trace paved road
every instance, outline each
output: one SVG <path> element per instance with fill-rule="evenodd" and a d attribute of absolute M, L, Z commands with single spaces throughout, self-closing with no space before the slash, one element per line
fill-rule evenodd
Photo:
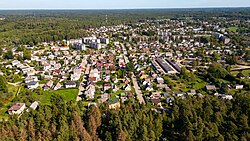
<path fill-rule="evenodd" d="M 250 66 L 236 65 L 232 66 L 232 70 L 231 68 L 232 71 L 236 70 L 240 70 L 249 69 L 250 67 Z"/>
<path fill-rule="evenodd" d="M 138 99 L 140 104 L 145 104 L 145 102 L 141 91 L 139 86 L 137 82 L 137 80 L 133 72 L 132 73 L 132 79 L 134 86 L 137 97 L 137 99 Z M 126 55 L 127 55 L 127 51 L 124 44 L 122 42 L 121 45 L 123 49 L 125 62 L 128 63 L 129 63 L 129 60 Z"/>
<path fill-rule="evenodd" d="M 133 72 L 132 74 L 132 80 L 134 85 L 135 91 L 137 95 L 137 99 L 138 99 L 140 104 L 145 104 L 145 103 L 141 90 L 138 88 L 140 88 L 138 84 L 135 76 Z"/>
<path fill-rule="evenodd" d="M 78 95 L 76 101 L 81 101 L 82 100 L 81 95 L 84 93 L 82 91 L 85 89 L 82 87 L 82 83 L 81 81 L 79 88 Z"/>
<path fill-rule="evenodd" d="M 81 101 L 82 100 L 81 95 L 84 93 L 82 91 L 86 89 L 82 86 L 83 82 L 84 78 L 85 80 L 84 76 L 84 72 L 81 73 L 83 74 L 81 74 L 83 78 L 82 81 L 81 80 L 78 90 L 79 88 L 77 99 L 76 97 L 76 101 Z M 87 54 L 86 56 L 85 54 L 83 59 L 87 59 Z M 82 61 L 83 63 L 83 60 Z"/>

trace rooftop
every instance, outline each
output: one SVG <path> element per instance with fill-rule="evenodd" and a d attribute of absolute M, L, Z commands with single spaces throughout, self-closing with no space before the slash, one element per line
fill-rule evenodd
<path fill-rule="evenodd" d="M 15 104 L 11 106 L 8 110 L 11 111 L 16 111 L 20 109 L 24 104 L 25 106 L 25 103 L 15 103 Z"/>

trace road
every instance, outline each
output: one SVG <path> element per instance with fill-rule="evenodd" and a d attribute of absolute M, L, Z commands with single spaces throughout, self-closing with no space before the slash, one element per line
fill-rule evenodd
<path fill-rule="evenodd" d="M 236 65 L 232 66 L 232 69 L 230 70 L 234 71 L 248 69 L 250 69 L 250 66 Z"/>
<path fill-rule="evenodd" d="M 84 93 L 82 91 L 86 89 L 82 86 L 82 85 L 85 78 L 84 77 L 84 72 L 81 73 L 83 74 L 81 74 L 83 78 L 79 85 L 79 86 L 78 90 L 79 88 L 77 99 L 76 97 L 76 101 L 81 101 L 82 99 L 81 95 Z M 88 56 L 86 55 L 84 55 L 84 57 L 82 61 L 82 64 L 84 59 L 86 60 Z M 85 67 L 85 66 L 84 65 L 84 67 Z"/>
<path fill-rule="evenodd" d="M 138 99 L 140 104 L 145 104 L 145 99 L 144 101 L 143 95 L 137 82 L 137 80 L 133 72 L 132 73 L 132 79 L 136 94 L 137 95 L 137 99 Z M 123 47 L 124 58 L 126 63 L 129 63 L 129 60 L 126 55 L 127 55 L 127 51 L 124 44 L 122 43 L 121 42 L 122 49 Z"/>
<path fill-rule="evenodd" d="M 78 95 L 76 101 L 81 101 L 82 100 L 81 96 L 83 93 L 81 92 L 85 89 L 82 87 L 82 82 L 84 81 L 80 82 Z M 84 78 L 83 77 L 83 79 L 84 79 Z"/>
<path fill-rule="evenodd" d="M 135 91 L 137 95 L 137 99 L 138 99 L 140 104 L 145 104 L 145 102 L 143 96 L 143 95 L 137 82 L 137 80 L 133 72 L 132 74 L 132 80 L 134 85 Z"/>

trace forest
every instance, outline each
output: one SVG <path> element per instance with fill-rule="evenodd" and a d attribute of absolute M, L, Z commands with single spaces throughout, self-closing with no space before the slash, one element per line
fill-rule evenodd
<path fill-rule="evenodd" d="M 0 11 L 0 18 L 5 18 L 4 20 L 0 20 L 0 45 L 14 46 L 22 44 L 33 45 L 37 45 L 42 42 L 46 42 L 79 38 L 85 36 L 87 36 L 86 29 L 93 27 L 107 26 L 111 25 L 126 24 L 130 24 L 138 22 L 147 20 L 166 19 L 183 19 L 188 18 L 195 19 L 208 19 L 215 20 L 222 17 L 241 20 L 242 19 L 250 19 L 250 8 L 214 8 L 202 9 L 196 8 L 198 9 L 144 9 L 122 10 L 4 10 Z M 108 22 L 106 22 L 106 14 L 108 18 Z"/>
<path fill-rule="evenodd" d="M 10 115 L 9 120 L 0 119 L 0 141 L 11 141 L 15 140 L 26 141 L 46 141 L 50 140 L 61 141 L 69 141 L 73 140 L 80 141 L 166 141 L 194 141 L 198 140 L 211 141 L 246 141 L 250 140 L 250 95 L 239 91 L 235 92 L 231 101 L 208 93 L 202 96 L 187 96 L 183 98 L 175 97 L 173 103 L 169 104 L 164 104 L 162 108 L 155 106 L 146 98 L 146 104 L 140 104 L 135 100 L 128 100 L 121 104 L 120 108 L 116 110 L 109 108 L 108 101 L 98 106 L 85 106 L 80 102 L 70 101 L 58 94 L 53 94 L 46 104 L 40 104 L 36 110 L 25 112 L 21 115 Z M 63 40 L 76 39 L 84 36 L 88 36 L 87 29 L 97 27 L 124 24 L 134 25 L 138 22 L 155 21 L 162 19 L 185 19 L 200 20 L 204 19 L 216 22 L 224 18 L 240 20 L 250 19 L 250 8 L 216 8 L 200 9 L 152 9 L 130 10 L 23 10 L 25 11 L 15 10 L 10 11 L 6 10 L 0 11 L 0 50 L 0 54 L 4 59 L 9 60 L 14 58 L 12 50 L 3 51 L 2 47 L 7 47 L 20 46 L 16 49 L 23 51 L 23 58 L 18 60 L 31 59 L 31 52 L 25 49 L 23 45 L 36 46 L 43 42 L 59 41 Z M 248 93 L 250 87 L 250 83 L 246 80 L 242 80 L 233 76 L 230 72 L 230 68 L 224 68 L 218 63 L 212 62 L 207 72 L 203 71 L 200 75 L 208 81 L 220 88 L 220 93 L 228 93 L 228 86 L 222 87 L 222 80 L 244 85 Z M 12 75 L 6 77 L 0 76 L 0 98 L 4 100 L 13 95 L 7 85 L 8 81 Z M 197 77 L 192 73 L 187 73 L 187 69 L 181 69 L 180 76 L 186 83 Z M 237 60 L 236 56 L 232 55 L 225 59 L 227 63 L 231 65 L 236 64 Z M 30 93 L 25 93 L 25 101 L 35 101 Z M 201 56 L 205 59 L 204 48 L 202 48 L 197 52 L 197 56 Z M 150 36 L 156 34 L 154 31 L 147 31 L 140 34 Z M 233 36 L 232 42 L 240 43 L 240 34 L 235 37 Z M 134 66 L 131 62 L 126 69 L 129 72 L 134 70 Z M 216 62 L 219 58 L 218 54 L 213 54 L 212 60 Z M 123 71 L 118 71 L 118 76 L 124 76 Z M 162 98 L 161 102 L 167 103 L 166 98 Z M 244 32 L 248 32 L 250 30 L 244 27 Z M 106 14 L 108 18 L 108 22 L 106 22 Z M 174 84 L 169 81 L 170 86 Z M 250 55 L 245 59 L 248 60 Z M 246 54 L 250 54 L 249 50 Z M 13 83 L 15 78 L 13 75 Z"/>
<path fill-rule="evenodd" d="M 110 110 L 106 103 L 98 107 L 92 106 L 88 108 L 84 108 L 81 104 L 72 102 L 65 103 L 64 99 L 58 95 L 54 95 L 51 99 L 51 105 L 45 105 L 39 106 L 39 110 L 26 112 L 20 117 L 13 116 L 9 121 L 5 121 L 0 124 L 0 140 L 4 141 L 13 140 L 18 140 L 22 141 L 29 140 L 56 140 L 60 141 L 73 140 L 97 141 L 98 140 L 110 141 L 114 140 L 123 141 L 130 141 L 134 140 L 143 141 L 151 141 L 166 140 L 164 141 L 183 140 L 191 141 L 198 140 L 213 140 L 220 141 L 229 140 L 231 141 L 236 140 L 245 141 L 250 140 L 249 116 L 250 112 L 250 95 L 236 95 L 233 100 L 224 100 L 208 95 L 204 97 L 188 97 L 184 99 L 175 99 L 174 104 L 163 110 L 157 110 L 147 101 L 145 105 L 141 105 L 136 102 L 129 101 L 121 105 L 120 110 Z"/>

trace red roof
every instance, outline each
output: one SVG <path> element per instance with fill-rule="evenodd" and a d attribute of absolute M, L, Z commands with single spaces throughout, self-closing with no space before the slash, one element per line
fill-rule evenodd
<path fill-rule="evenodd" d="M 96 81 L 96 77 L 90 77 L 89 79 L 88 77 L 88 81 Z"/>
<path fill-rule="evenodd" d="M 20 109 L 24 104 L 25 106 L 25 103 L 15 103 L 15 104 L 11 106 L 8 110 L 11 111 L 16 111 Z"/>
<path fill-rule="evenodd" d="M 124 67 L 126 65 L 123 63 L 119 64 Z"/>
<path fill-rule="evenodd" d="M 111 64 L 110 67 L 111 68 L 115 68 L 115 65 Z"/>
<path fill-rule="evenodd" d="M 104 84 L 104 86 L 110 86 L 110 84 Z"/>
<path fill-rule="evenodd" d="M 102 63 L 97 63 L 98 66 L 102 66 Z"/>

